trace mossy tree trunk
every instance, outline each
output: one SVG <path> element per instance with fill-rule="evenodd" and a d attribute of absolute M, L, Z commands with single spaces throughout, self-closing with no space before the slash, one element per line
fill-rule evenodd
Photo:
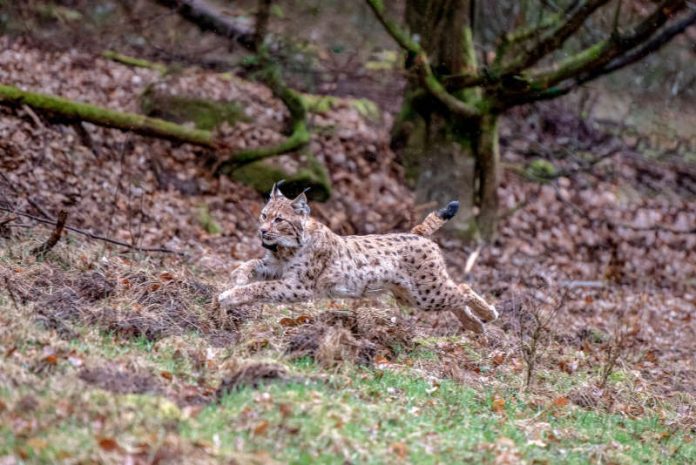
<path fill-rule="evenodd" d="M 465 239 L 489 238 L 493 235 L 498 201 L 496 192 L 498 175 L 497 117 L 493 112 L 471 115 L 462 115 L 453 112 L 430 94 L 423 92 L 421 80 L 413 79 L 410 83 L 399 119 L 393 131 L 394 145 L 402 147 L 408 174 L 415 186 L 417 202 L 423 204 L 434 202 L 439 205 L 456 198 L 461 202 L 460 214 L 447 226 Z M 470 0 L 408 0 L 405 13 L 406 21 L 412 33 L 421 36 L 420 45 L 430 58 L 433 73 L 437 76 L 458 75 L 476 70 L 477 66 L 472 37 L 470 15 Z M 473 107 L 480 106 L 482 101 L 480 89 L 468 88 L 456 94 L 458 100 Z"/>
<path fill-rule="evenodd" d="M 448 196 L 458 196 L 464 211 L 451 225 L 467 236 L 478 236 L 489 240 L 495 235 L 498 201 L 496 190 L 499 182 L 498 120 L 500 115 L 512 107 L 562 96 L 590 81 L 628 66 L 661 48 L 696 22 L 696 10 L 688 8 L 686 0 L 661 0 L 638 20 L 624 21 L 621 1 L 589 0 L 570 2 L 561 10 L 554 2 L 539 2 L 538 14 L 510 18 L 510 30 L 505 31 L 492 43 L 481 42 L 481 37 L 473 37 L 476 0 L 406 0 L 405 17 L 408 29 L 391 19 L 383 0 L 366 0 L 379 22 L 406 54 L 406 68 L 411 77 L 401 113 L 393 132 L 393 144 L 403 148 L 407 167 L 416 186 L 417 198 L 423 204 L 433 200 L 440 204 Z M 590 17 L 612 3 L 613 22 L 603 22 L 603 32 L 593 28 L 589 38 L 583 27 Z M 493 59 L 478 66 L 475 51 L 479 48 Z M 554 3 L 554 12 L 550 15 L 546 10 L 547 3 Z M 577 49 L 577 43 L 590 43 Z M 474 39 L 480 40 L 475 49 Z M 568 40 L 582 36 L 582 40 Z"/>

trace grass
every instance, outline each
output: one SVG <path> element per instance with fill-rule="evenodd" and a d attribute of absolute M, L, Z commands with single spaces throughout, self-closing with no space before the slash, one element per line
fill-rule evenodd
<path fill-rule="evenodd" d="M 316 320 L 332 311 L 336 305 L 267 308 L 245 316 L 235 342 L 214 346 L 207 331 L 179 323 L 169 306 L 195 310 L 200 328 L 206 327 L 207 304 L 200 294 L 184 292 L 204 270 L 184 270 L 169 262 L 166 267 L 175 277 L 157 281 L 162 264 L 110 259 L 114 265 L 101 273 L 120 284 L 112 293 L 82 309 L 84 314 L 71 321 L 71 332 L 36 322 L 37 312 L 51 310 L 32 296 L 83 283 L 79 273 L 94 272 L 73 244 L 61 244 L 40 264 L 27 257 L 0 256 L 0 312 L 0 463 L 157 463 L 189 463 L 388 464 L 392 463 L 571 464 L 696 464 L 693 424 L 683 420 L 681 411 L 693 411 L 694 401 L 688 395 L 656 401 L 656 393 L 642 391 L 630 366 L 620 366 L 612 375 L 605 396 L 611 394 L 613 404 L 599 402 L 595 409 L 574 404 L 573 391 L 593 389 L 598 365 L 583 366 L 572 374 L 561 371 L 553 360 L 540 366 L 535 390 L 520 391 L 523 369 L 517 357 L 507 352 L 504 361 L 496 360 L 501 346 L 491 348 L 465 335 L 443 336 L 420 334 L 413 345 L 398 344 L 388 351 L 390 325 L 399 316 L 372 309 L 359 320 L 366 332 L 355 332 L 347 339 L 317 335 L 342 357 L 292 356 L 285 349 L 293 332 L 312 325 L 287 327 L 278 322 L 305 315 Z M 277 364 L 290 374 L 287 379 L 255 387 L 247 384 L 218 396 L 215 389 L 241 365 L 262 362 Z M 149 334 L 105 328 L 90 311 L 113 311 L 132 323 L 134 316 L 163 317 L 177 330 Z M 373 363 L 359 364 L 357 352 L 341 352 L 340 344 L 359 344 L 361 335 L 370 335 L 381 342 Z M 561 347 L 554 347 L 554 356 L 568 357 Z M 161 294 L 189 302 L 163 300 Z M 47 292 L 39 286 L 52 278 Z M 123 276 L 131 277 L 126 287 Z"/>

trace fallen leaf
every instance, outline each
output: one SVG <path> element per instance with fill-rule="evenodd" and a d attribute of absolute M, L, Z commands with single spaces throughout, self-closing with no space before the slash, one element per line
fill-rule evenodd
<path fill-rule="evenodd" d="M 167 371 L 161 371 L 159 375 L 166 379 L 171 381 L 173 379 L 173 375 L 171 372 Z"/>
<path fill-rule="evenodd" d="M 645 360 L 651 363 L 657 363 L 658 359 L 656 354 L 655 351 L 651 350 L 647 352 L 644 357 Z"/>
<path fill-rule="evenodd" d="M 492 362 L 494 366 L 499 366 L 503 364 L 507 355 L 503 352 L 497 352 L 493 355 L 492 360 Z"/>
<path fill-rule="evenodd" d="M 560 396 L 555 398 L 552 402 L 554 406 L 559 408 L 567 406 L 569 403 L 569 399 L 564 396 Z"/>
<path fill-rule="evenodd" d="M 300 315 L 300 316 L 295 319 L 297 320 L 295 320 L 298 325 L 306 324 L 310 322 L 311 322 L 311 317 L 307 315 Z"/>
<path fill-rule="evenodd" d="M 393 453 L 397 456 L 402 459 L 406 457 L 408 450 L 406 445 L 402 442 L 396 442 L 391 445 L 391 449 Z"/>
<path fill-rule="evenodd" d="M 253 429 L 253 433 L 255 436 L 259 436 L 264 435 L 267 431 L 269 427 L 269 422 L 265 420 L 261 420 Z"/>
<path fill-rule="evenodd" d="M 58 361 L 58 358 L 56 354 L 49 354 L 42 360 L 46 363 L 52 365 L 56 365 Z"/>
<path fill-rule="evenodd" d="M 280 412 L 283 417 L 287 417 L 291 415 L 292 413 L 292 406 L 288 403 L 280 403 L 278 407 Z"/>
<path fill-rule="evenodd" d="M 374 363 L 377 365 L 382 365 L 389 364 L 389 360 L 385 357 L 382 355 L 376 355 L 374 359 Z"/>
<path fill-rule="evenodd" d="M 491 410 L 496 413 L 504 413 L 505 409 L 505 401 L 504 399 L 499 397 L 495 397 L 492 402 Z"/>
<path fill-rule="evenodd" d="M 160 274 L 160 280 L 165 282 L 174 280 L 175 279 L 173 274 L 165 271 Z"/>
<path fill-rule="evenodd" d="M 573 374 L 577 369 L 578 365 L 577 361 L 569 361 L 561 360 L 559 363 L 559 368 L 564 372 L 568 374 Z"/>
<path fill-rule="evenodd" d="M 279 324 L 284 327 L 292 327 L 297 326 L 297 323 L 295 319 L 286 317 L 279 320 Z"/>
<path fill-rule="evenodd" d="M 108 437 L 102 437 L 98 439 L 98 444 L 101 449 L 110 452 L 117 450 L 120 450 L 120 446 L 115 439 Z"/>

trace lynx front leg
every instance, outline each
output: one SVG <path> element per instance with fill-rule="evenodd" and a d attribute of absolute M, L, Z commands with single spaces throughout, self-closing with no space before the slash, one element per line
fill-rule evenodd
<path fill-rule="evenodd" d="M 258 281 L 262 281 L 270 279 L 277 279 L 279 276 L 278 268 L 262 259 L 255 259 L 243 263 L 232 272 L 230 282 L 232 287 L 239 287 Z"/>
<path fill-rule="evenodd" d="M 221 305 L 227 307 L 234 307 L 247 304 L 256 303 L 282 303 L 299 302 L 309 300 L 313 295 L 312 291 L 300 285 L 290 282 L 277 280 L 273 281 L 258 282 L 234 288 L 224 292 L 219 295 L 218 299 Z"/>

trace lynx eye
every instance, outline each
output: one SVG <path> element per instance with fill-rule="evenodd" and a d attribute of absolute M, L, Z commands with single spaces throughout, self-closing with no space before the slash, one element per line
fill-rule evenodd
<path fill-rule="evenodd" d="M 260 218 L 265 221 L 267 219 L 267 215 L 265 213 L 261 213 Z"/>
<path fill-rule="evenodd" d="M 279 223 L 284 220 L 282 217 L 279 216 L 274 219 L 274 223 Z"/>

